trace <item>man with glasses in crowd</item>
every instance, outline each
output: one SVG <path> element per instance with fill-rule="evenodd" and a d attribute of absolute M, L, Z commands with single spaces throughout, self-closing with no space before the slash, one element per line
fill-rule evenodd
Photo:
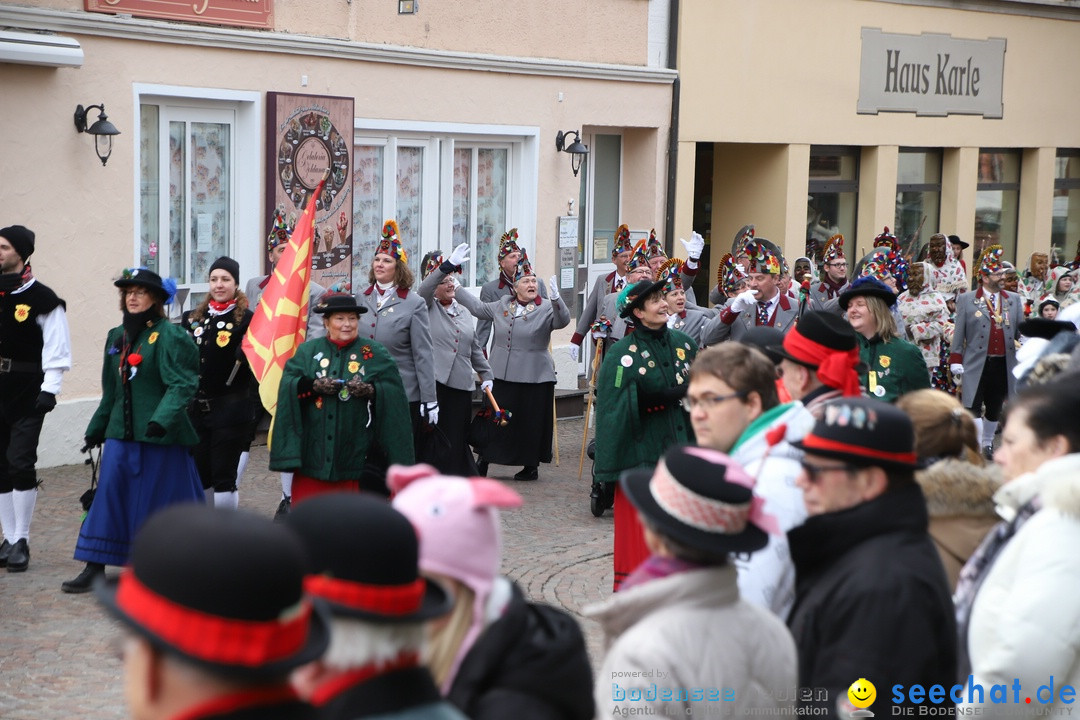
<path fill-rule="evenodd" d="M 811 429 L 814 419 L 800 403 L 779 403 L 774 363 L 758 350 L 740 342 L 726 342 L 700 352 L 690 369 L 690 384 L 684 401 L 698 444 L 727 454 L 758 480 L 754 492 L 765 500 L 765 511 L 775 516 L 783 532 L 802 523 L 806 516 L 801 494 L 795 486 L 801 455 L 791 444 Z M 764 550 L 737 560 L 740 595 L 748 601 L 771 610 L 783 620 L 791 608 L 794 597 L 794 570 L 787 547 L 786 536 L 770 536 L 769 544 Z"/>
<path fill-rule="evenodd" d="M 796 572 L 796 599 L 788 623 L 799 651 L 799 686 L 827 690 L 827 698 L 810 703 L 831 716 L 849 716 L 853 709 L 846 690 L 860 677 L 891 686 L 951 687 L 955 683 L 956 633 L 952 601 L 943 566 L 928 533 L 927 503 L 914 477 L 916 459 L 913 424 L 904 412 L 877 399 L 844 397 L 827 402 L 821 417 L 796 447 L 805 452 L 798 484 L 803 493 L 808 520 L 787 533 Z M 902 707 L 915 707 L 906 693 Z"/>
<path fill-rule="evenodd" d="M 848 272 L 847 260 L 844 254 L 843 245 L 844 239 L 842 234 L 836 234 L 829 238 L 823 250 L 823 271 L 820 282 L 811 286 L 810 296 L 815 309 L 831 312 L 841 315 L 843 311 L 839 307 L 838 299 L 840 294 L 848 285 L 847 271 Z"/>

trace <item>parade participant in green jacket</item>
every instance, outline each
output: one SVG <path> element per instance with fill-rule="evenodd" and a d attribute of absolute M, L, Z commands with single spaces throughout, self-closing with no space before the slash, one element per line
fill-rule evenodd
<path fill-rule="evenodd" d="M 897 336 L 897 329 L 890 307 L 896 302 L 896 294 L 876 278 L 865 276 L 853 282 L 839 297 L 839 305 L 846 311 L 848 320 L 858 335 L 861 362 L 866 366 L 861 372 L 861 381 L 869 395 L 887 402 L 894 402 L 899 396 L 912 391 L 930 387 L 929 374 L 919 348 Z"/>
<path fill-rule="evenodd" d="M 348 294 L 326 294 L 314 310 L 324 316 L 327 336 L 302 343 L 284 367 L 270 443 L 270 470 L 295 471 L 292 501 L 294 505 L 307 497 L 326 492 L 367 490 L 385 495 L 385 480 L 381 477 L 362 483 L 369 448 L 376 440 L 390 463 L 411 465 L 414 461 L 409 405 L 396 364 L 384 347 L 374 340 L 358 337 L 358 319 L 367 310 Z"/>
<path fill-rule="evenodd" d="M 597 481 L 616 483 L 622 471 L 634 468 L 652 467 L 670 446 L 694 442 L 689 416 L 680 403 L 686 393 L 690 365 L 697 351 L 696 342 L 685 333 L 667 328 L 665 280 L 653 281 L 646 280 L 625 288 L 620 294 L 617 305 L 620 316 L 634 323 L 634 330 L 609 349 L 600 371 L 597 386 L 597 432 L 595 470 Z M 648 554 L 636 514 L 616 486 L 615 497 L 615 588 Z"/>

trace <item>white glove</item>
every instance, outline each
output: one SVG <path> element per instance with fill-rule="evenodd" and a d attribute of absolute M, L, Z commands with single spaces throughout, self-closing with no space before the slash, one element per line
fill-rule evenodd
<path fill-rule="evenodd" d="M 753 290 L 746 290 L 735 297 L 730 306 L 731 312 L 739 313 L 745 310 L 757 307 L 757 300 Z"/>
<path fill-rule="evenodd" d="M 689 260 L 697 261 L 700 257 L 703 251 L 705 244 L 704 238 L 695 231 L 692 233 L 690 241 L 680 238 L 680 242 L 685 246 Z"/>
<path fill-rule="evenodd" d="M 963 376 L 964 370 L 964 366 L 959 363 L 952 363 L 949 367 L 950 371 L 954 378 L 959 378 Z"/>
<path fill-rule="evenodd" d="M 575 344 L 570 344 L 568 347 L 568 351 L 570 356 L 575 363 L 579 361 L 580 353 L 580 347 Z"/>
<path fill-rule="evenodd" d="M 493 380 L 486 380 L 481 382 L 481 392 L 486 392 L 492 390 L 493 386 Z"/>
<path fill-rule="evenodd" d="M 469 243 L 463 243 L 456 246 L 448 258 L 448 262 L 453 265 L 458 266 L 469 260 L 470 248 Z"/>
<path fill-rule="evenodd" d="M 554 301 L 560 299 L 558 281 L 558 277 L 554 275 L 549 278 L 549 295 L 551 300 Z"/>
<path fill-rule="evenodd" d="M 439 411 L 439 407 L 437 402 L 421 403 L 420 410 L 421 418 L 425 418 L 429 425 L 436 425 L 438 421 Z"/>

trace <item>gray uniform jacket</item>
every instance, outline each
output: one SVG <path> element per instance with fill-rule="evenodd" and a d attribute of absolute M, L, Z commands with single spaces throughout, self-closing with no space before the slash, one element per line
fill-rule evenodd
<path fill-rule="evenodd" d="M 671 327 L 688 335 L 701 347 L 705 325 L 709 322 L 710 318 L 708 314 L 696 306 L 692 307 L 688 304 L 684 311 Z"/>
<path fill-rule="evenodd" d="M 961 386 L 961 399 L 965 408 L 970 408 L 975 399 L 988 350 L 992 323 L 984 299 L 976 296 L 979 290 L 959 294 L 956 302 L 953 342 L 950 351 L 950 363 L 962 362 L 964 369 Z M 1015 382 L 1013 371 L 1016 365 L 1016 341 L 1018 337 L 1017 324 L 1023 320 L 1022 299 L 1018 294 L 1002 291 L 1005 298 L 1002 304 L 1005 353 L 1009 396 L 1013 395 Z"/>
<path fill-rule="evenodd" d="M 729 307 L 725 307 L 718 315 L 707 322 L 702 332 L 702 346 L 712 345 L 728 339 L 740 341 L 750 329 L 756 326 L 756 310 L 752 308 L 739 313 L 732 312 Z M 774 320 L 772 326 L 785 334 L 794 324 L 797 319 L 799 310 L 797 303 L 792 301 L 786 294 L 781 293 L 779 301 L 774 311 Z M 812 304 L 808 303 L 807 311 L 813 309 Z"/>
<path fill-rule="evenodd" d="M 435 299 L 434 295 L 437 285 L 447 276 L 437 268 L 423 282 L 417 291 L 427 304 L 429 315 L 429 323 L 434 359 L 435 380 L 453 389 L 471 391 L 475 389 L 474 372 L 484 381 L 493 379 L 492 372 L 473 327 L 473 320 L 462 305 L 456 302 L 448 309 Z"/>
<path fill-rule="evenodd" d="M 436 402 L 435 377 L 428 309 L 424 300 L 416 293 L 404 288 L 389 289 L 390 296 L 379 309 L 377 302 L 379 296 L 374 285 L 357 295 L 357 303 L 367 308 L 368 312 L 360 316 L 358 333 L 382 344 L 396 361 L 409 402 Z"/>
<path fill-rule="evenodd" d="M 498 277 L 486 283 L 481 287 L 480 298 L 481 302 L 492 302 L 504 297 L 513 295 L 513 281 L 501 273 Z M 486 349 L 490 336 L 492 324 L 490 320 L 483 320 L 477 319 L 475 324 L 476 332 L 481 347 Z M 538 282 L 540 296 L 547 299 L 547 288 L 543 282 Z"/>
<path fill-rule="evenodd" d="M 839 307 L 839 294 L 847 289 L 850 283 L 846 283 L 834 296 L 830 298 L 828 285 L 820 281 L 811 285 L 810 295 L 814 309 L 818 311 L 829 312 L 843 316 L 844 310 Z"/>
<path fill-rule="evenodd" d="M 314 313 L 315 307 L 327 291 L 320 285 L 312 281 L 309 287 L 309 304 L 306 341 L 324 337 L 326 333 L 321 315 Z M 263 283 L 270 277 L 268 275 L 251 278 L 246 285 L 245 294 L 248 299 L 250 309 L 255 312 L 264 290 Z"/>
<path fill-rule="evenodd" d="M 605 276 L 597 278 L 582 310 L 578 322 L 575 333 L 571 340 L 573 344 L 581 345 L 591 326 L 601 315 L 606 314 L 602 309 L 604 298 L 615 291 L 616 272 L 613 271 Z M 609 314 L 608 319 L 614 322 L 617 317 Z"/>
<path fill-rule="evenodd" d="M 524 306 L 525 313 L 515 318 L 516 300 L 507 296 L 493 302 L 483 303 L 466 291 L 458 291 L 458 301 L 478 319 L 487 319 L 493 322 L 493 338 L 489 359 L 495 378 L 506 381 L 522 383 L 555 382 L 554 364 L 549 351 L 550 336 L 553 330 L 563 328 L 570 324 L 570 313 L 561 297 L 554 301 L 544 299 L 538 296 L 535 301 Z"/>

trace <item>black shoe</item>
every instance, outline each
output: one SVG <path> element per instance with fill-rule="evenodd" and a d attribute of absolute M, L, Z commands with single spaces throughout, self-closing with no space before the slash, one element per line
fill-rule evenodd
<path fill-rule="evenodd" d="M 24 538 L 17 541 L 12 547 L 7 559 L 7 572 L 21 572 L 26 570 L 29 564 L 30 556 L 27 540 Z"/>
<path fill-rule="evenodd" d="M 990 445 L 986 445 L 983 449 L 982 453 L 985 460 L 989 462 L 993 462 L 994 458 L 994 448 Z"/>
<path fill-rule="evenodd" d="M 514 475 L 514 479 L 523 481 L 536 480 L 538 479 L 538 466 L 525 466 L 521 471 Z"/>
<path fill-rule="evenodd" d="M 481 458 L 477 463 L 477 467 L 479 475 L 484 477 L 488 476 L 489 462 Z"/>
<path fill-rule="evenodd" d="M 273 519 L 275 522 L 279 522 L 283 521 L 285 516 L 290 513 L 291 505 L 291 496 L 283 496 L 283 497 L 278 506 Z"/>
<path fill-rule="evenodd" d="M 95 580 L 99 577 L 105 577 L 104 565 L 99 563 L 87 563 L 83 571 L 75 578 L 71 580 L 63 582 L 61 587 L 63 592 L 73 594 L 80 594 L 90 591 Z"/>
<path fill-rule="evenodd" d="M 5 539 L 1 545 L 0 543 L 0 567 L 6 567 L 8 560 L 8 558 L 14 546 L 10 542 Z"/>

